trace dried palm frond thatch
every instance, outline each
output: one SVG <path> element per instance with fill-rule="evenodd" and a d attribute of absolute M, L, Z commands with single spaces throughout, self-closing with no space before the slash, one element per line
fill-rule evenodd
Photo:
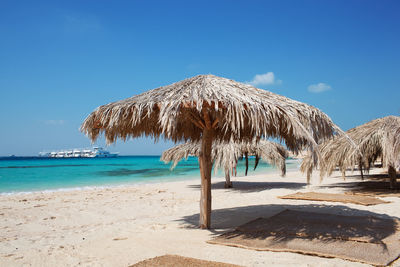
<path fill-rule="evenodd" d="M 345 170 L 349 168 L 354 169 L 357 165 L 361 172 L 363 168 L 368 171 L 371 165 L 380 157 L 382 161 L 382 167 L 387 167 L 391 181 L 391 188 L 394 188 L 396 180 L 396 170 L 399 166 L 400 156 L 400 117 L 394 116 L 387 116 L 387 117 L 376 119 L 354 128 L 347 131 L 347 136 L 354 141 L 357 147 L 352 146 L 345 137 L 339 136 L 323 143 L 320 147 L 320 154 L 319 163 L 324 163 L 319 165 L 321 178 L 327 175 L 330 176 L 337 166 L 344 177 Z M 303 161 L 301 165 L 301 170 L 308 173 L 308 180 L 313 167 L 317 167 L 309 154 Z"/>
<path fill-rule="evenodd" d="M 215 173 L 219 168 L 224 169 L 226 178 L 225 187 L 232 187 L 232 183 L 230 181 L 230 173 L 236 170 L 237 163 L 239 159 L 245 157 L 246 159 L 246 176 L 247 174 L 248 165 L 247 156 L 255 156 L 256 160 L 254 170 L 257 166 L 259 158 L 269 163 L 269 164 L 277 166 L 281 171 L 283 177 L 286 173 L 286 167 L 285 160 L 288 156 L 287 150 L 280 144 L 265 140 L 261 140 L 258 142 L 249 143 L 245 142 L 235 142 L 214 142 L 212 148 L 212 152 L 211 156 L 214 163 L 214 169 Z M 164 151 L 160 159 L 166 163 L 173 162 L 171 169 L 175 168 L 180 160 L 189 158 L 187 156 L 194 156 L 198 157 L 200 155 L 201 143 L 197 142 L 186 142 L 188 143 L 181 144 Z"/>
<path fill-rule="evenodd" d="M 118 138 L 123 140 L 143 136 L 150 136 L 157 139 L 161 137 L 175 141 L 201 141 L 202 145 L 199 162 L 202 180 L 201 209 L 200 213 L 201 227 L 210 227 L 211 199 L 211 148 L 213 140 L 230 141 L 249 141 L 266 137 L 274 137 L 283 140 L 288 148 L 293 151 L 297 151 L 311 145 L 316 147 L 317 143 L 331 137 L 336 133 L 341 131 L 331 120 L 328 116 L 315 107 L 245 84 L 212 75 L 199 75 L 170 85 L 151 90 L 127 99 L 100 106 L 87 117 L 81 126 L 81 130 L 93 141 L 103 132 L 107 142 L 112 144 Z"/>
<path fill-rule="evenodd" d="M 210 122 L 214 132 L 214 139 L 229 141 L 234 140 L 251 139 L 262 136 L 269 136 L 283 139 L 289 149 L 296 150 L 309 144 L 314 143 L 332 136 L 335 132 L 341 130 L 331 121 L 328 116 L 315 107 L 245 84 L 212 75 L 199 75 L 170 85 L 151 90 L 127 99 L 100 106 L 87 117 L 80 128 L 92 140 L 96 140 L 100 133 L 104 133 L 108 143 L 114 143 L 118 137 L 124 140 L 145 135 L 157 138 L 161 136 L 174 141 L 201 141 L 202 133 L 199 129 L 206 128 Z M 204 114 L 206 110 L 210 119 L 204 120 Z"/>

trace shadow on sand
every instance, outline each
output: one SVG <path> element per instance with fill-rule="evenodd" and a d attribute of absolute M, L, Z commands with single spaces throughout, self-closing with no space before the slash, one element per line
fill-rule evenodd
<path fill-rule="evenodd" d="M 348 192 L 368 195 L 387 196 L 400 197 L 400 184 L 398 181 L 396 189 L 390 189 L 390 185 L 387 174 L 375 174 L 371 175 L 364 175 L 364 181 L 362 181 L 360 175 L 349 175 L 345 178 L 354 178 L 360 181 L 348 182 L 339 182 L 334 184 L 326 185 L 322 185 L 318 187 L 322 188 L 339 188 L 344 190 Z M 397 175 L 397 178 L 400 178 L 400 175 Z"/>
<path fill-rule="evenodd" d="M 390 220 L 391 223 L 385 225 L 385 229 L 376 233 L 370 231 L 371 238 L 375 239 L 382 238 L 382 235 L 391 234 L 396 230 L 396 217 L 392 217 L 385 214 L 381 214 L 368 211 L 355 209 L 340 205 L 325 205 L 313 204 L 303 205 L 268 204 L 264 205 L 254 205 L 248 206 L 213 210 L 211 217 L 211 232 L 217 235 L 233 229 L 248 222 L 261 217 L 266 218 L 273 216 L 287 209 L 291 210 L 308 212 L 323 213 L 346 216 L 364 216 Z M 189 228 L 198 228 L 199 222 L 199 213 L 186 216 L 179 220 Z M 358 229 L 358 230 L 363 233 L 368 229 Z M 327 228 L 326 235 L 332 235 Z"/>
<path fill-rule="evenodd" d="M 213 190 L 223 189 L 232 191 L 249 192 L 259 192 L 267 190 L 276 189 L 300 189 L 304 188 L 307 184 L 306 183 L 286 182 L 253 182 L 237 181 L 232 182 L 233 186 L 232 188 L 224 188 L 226 182 L 219 182 L 211 184 Z M 200 189 L 200 185 L 190 185 L 187 187 L 194 189 Z"/>

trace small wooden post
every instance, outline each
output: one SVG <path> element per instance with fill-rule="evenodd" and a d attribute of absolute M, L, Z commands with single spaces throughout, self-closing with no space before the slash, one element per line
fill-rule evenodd
<path fill-rule="evenodd" d="M 281 171 L 281 177 L 285 177 L 286 173 L 286 165 L 284 162 L 283 167 Z"/>
<path fill-rule="evenodd" d="M 361 179 L 364 180 L 363 171 L 361 158 L 359 161 L 359 164 L 358 164 L 361 175 Z"/>
<path fill-rule="evenodd" d="M 260 159 L 258 155 L 256 153 L 255 160 L 255 165 L 253 170 L 256 170 L 257 166 L 259 162 L 259 158 Z"/>
<path fill-rule="evenodd" d="M 396 189 L 397 185 L 396 169 L 391 165 L 389 165 L 388 168 L 388 173 L 390 180 L 390 189 Z"/>
<path fill-rule="evenodd" d="M 346 174 L 345 171 L 346 171 L 344 167 L 340 167 L 341 174 L 342 176 L 342 178 L 345 182 L 346 178 Z"/>
<path fill-rule="evenodd" d="M 312 166 L 308 168 L 306 173 L 307 177 L 307 185 L 310 185 L 312 173 L 313 168 Z"/>
<path fill-rule="evenodd" d="M 232 188 L 232 182 L 230 180 L 230 171 L 229 169 L 225 169 L 225 183 L 224 187 L 227 188 Z"/>
<path fill-rule="evenodd" d="M 245 172 L 245 176 L 247 176 L 249 163 L 248 160 L 248 152 L 245 152 L 245 161 L 246 167 Z"/>

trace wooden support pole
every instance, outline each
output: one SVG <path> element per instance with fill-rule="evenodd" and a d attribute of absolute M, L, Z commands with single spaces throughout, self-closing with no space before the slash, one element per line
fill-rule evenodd
<path fill-rule="evenodd" d="M 361 179 L 364 180 L 363 172 L 362 163 L 361 159 L 360 158 L 359 162 L 358 166 L 359 164 L 359 168 L 361 175 Z"/>
<path fill-rule="evenodd" d="M 283 167 L 281 171 L 281 177 L 285 177 L 286 173 L 286 162 L 284 162 L 282 167 Z"/>
<path fill-rule="evenodd" d="M 260 159 L 258 155 L 256 153 L 255 160 L 255 164 L 254 169 L 255 171 L 257 167 Z"/>
<path fill-rule="evenodd" d="M 344 167 L 340 167 L 341 172 L 343 180 L 345 181 L 346 180 L 346 176 L 345 171 L 346 171 Z"/>
<path fill-rule="evenodd" d="M 248 170 L 248 165 L 249 167 L 248 160 L 248 152 L 245 152 L 245 161 L 246 167 L 245 172 L 245 176 L 247 176 Z"/>
<path fill-rule="evenodd" d="M 201 187 L 200 210 L 200 228 L 205 229 L 210 229 L 211 223 L 211 180 L 212 162 L 211 155 L 213 136 L 213 131 L 210 127 L 206 127 L 203 131 L 202 141 L 200 153 L 199 157 L 199 161 L 201 177 Z M 208 124 L 206 119 L 206 126 L 212 126 Z"/>
<path fill-rule="evenodd" d="M 214 130 L 219 122 L 219 120 L 217 117 L 214 122 L 212 123 L 212 127 Z"/>
<path fill-rule="evenodd" d="M 224 187 L 226 188 L 230 188 L 234 187 L 232 185 L 232 183 L 230 179 L 230 171 L 229 169 L 225 169 L 225 183 Z"/>
<path fill-rule="evenodd" d="M 307 185 L 311 185 L 310 184 L 312 173 L 313 167 L 311 167 L 307 169 L 307 174 L 306 172 L 307 176 Z"/>
<path fill-rule="evenodd" d="M 201 121 L 197 121 L 190 117 L 189 118 L 189 119 L 194 125 L 200 129 L 204 129 L 204 125 L 199 122 Z"/>
<path fill-rule="evenodd" d="M 391 165 L 389 165 L 388 168 L 388 173 L 390 180 L 390 189 L 396 189 L 397 185 L 396 169 Z"/>

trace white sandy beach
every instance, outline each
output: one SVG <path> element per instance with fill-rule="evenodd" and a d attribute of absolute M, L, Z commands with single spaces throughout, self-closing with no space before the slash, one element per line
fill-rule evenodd
<path fill-rule="evenodd" d="M 400 217 L 400 199 L 395 197 L 381 198 L 392 203 L 370 206 L 336 203 L 280 199 L 276 197 L 296 192 L 314 191 L 336 193 L 345 190 L 340 187 L 323 187 L 335 183 L 344 183 L 341 178 L 328 177 L 319 185 L 319 177 L 316 172 L 313 177 L 313 184 L 309 188 L 305 184 L 305 177 L 297 171 L 291 171 L 283 178 L 277 173 L 253 176 L 232 178 L 234 189 L 223 189 L 224 179 L 213 179 L 212 202 L 212 231 L 197 229 L 200 193 L 199 189 L 200 179 L 181 182 L 170 182 L 103 189 L 6 195 L 0 196 L 0 230 L 0 266 L 128 266 L 142 260 L 166 254 L 172 254 L 245 266 L 268 266 L 273 265 L 296 266 L 360 266 L 365 264 L 337 259 L 282 252 L 257 251 L 205 243 L 216 235 L 259 217 L 269 217 L 287 208 L 345 215 L 386 215 Z M 348 178 L 346 182 L 354 182 L 356 178 Z M 398 259 L 393 265 L 400 266 Z M 381 172 L 377 168 L 374 172 Z"/>

